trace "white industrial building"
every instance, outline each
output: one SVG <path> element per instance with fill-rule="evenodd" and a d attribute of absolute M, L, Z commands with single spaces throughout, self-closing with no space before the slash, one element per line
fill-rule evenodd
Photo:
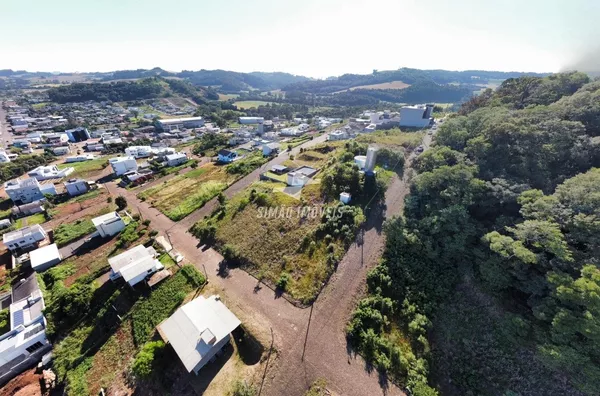
<path fill-rule="evenodd" d="M 157 127 L 164 131 L 168 131 L 185 129 L 202 127 L 204 124 L 204 119 L 201 117 L 189 117 L 185 118 L 181 118 L 165 119 L 157 120 Z"/>
<path fill-rule="evenodd" d="M 57 146 L 59 147 L 54 147 L 52 150 L 54 154 L 58 156 L 65 155 L 70 153 L 70 148 L 67 146 Z"/>
<path fill-rule="evenodd" d="M 167 165 L 171 167 L 176 166 L 182 165 L 188 161 L 187 155 L 184 153 L 179 152 L 181 153 L 178 153 L 166 155 Z"/>
<path fill-rule="evenodd" d="M 264 123 L 264 117 L 239 117 L 239 123 L 243 125 L 262 124 Z"/>
<path fill-rule="evenodd" d="M 404 106 L 400 109 L 400 119 L 399 126 L 404 127 L 425 128 L 432 124 L 432 114 L 434 106 L 433 104 L 420 104 L 422 105 Z"/>
<path fill-rule="evenodd" d="M 230 333 L 236 329 L 241 323 L 239 319 L 224 305 L 218 296 L 213 295 L 207 298 L 200 296 L 182 306 L 166 320 L 159 325 L 159 332 L 165 341 L 170 343 L 184 365 L 188 372 L 198 373 L 230 340 Z"/>
<path fill-rule="evenodd" d="M 120 157 L 112 158 L 108 161 L 111 166 L 115 175 L 118 176 L 130 171 L 137 171 L 138 167 L 135 157 L 128 156 L 126 157 Z"/>
<path fill-rule="evenodd" d="M 125 228 L 125 224 L 123 220 L 117 212 L 111 212 L 92 219 L 92 222 L 96 228 L 99 235 L 103 238 L 112 236 L 118 233 Z"/>
<path fill-rule="evenodd" d="M 269 156 L 276 153 L 280 150 L 280 145 L 279 143 L 271 142 L 273 143 L 268 143 L 263 145 L 262 148 L 263 156 Z"/>
<path fill-rule="evenodd" d="M 45 230 L 38 224 L 27 226 L 3 235 L 3 242 L 9 250 L 14 251 L 38 245 L 41 241 L 47 240 L 48 236 Z"/>
<path fill-rule="evenodd" d="M 114 257 L 107 259 L 111 267 L 110 279 L 114 281 L 122 277 L 131 287 L 142 281 L 148 276 L 165 268 L 156 257 L 157 253 L 153 247 L 146 247 L 143 245 L 138 245 Z"/>
<path fill-rule="evenodd" d="M 29 172 L 28 173 L 29 177 L 34 178 L 38 180 L 43 180 L 66 177 L 74 171 L 74 167 L 68 167 L 63 169 L 59 169 L 56 165 L 49 165 L 47 166 L 40 166 Z"/>
<path fill-rule="evenodd" d="M 10 199 L 17 205 L 25 204 L 44 199 L 44 194 L 56 195 L 56 190 L 54 185 L 50 183 L 46 183 L 40 184 L 36 178 L 21 179 L 17 178 L 17 179 L 12 180 L 5 183 L 5 190 Z"/>
<path fill-rule="evenodd" d="M 60 253 L 56 244 L 51 244 L 32 251 L 29 254 L 31 266 L 32 269 L 37 272 L 41 272 L 46 270 L 56 265 L 62 261 L 62 257 Z"/>

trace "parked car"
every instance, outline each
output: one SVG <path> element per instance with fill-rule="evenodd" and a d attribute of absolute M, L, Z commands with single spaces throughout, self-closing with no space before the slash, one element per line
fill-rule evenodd
<path fill-rule="evenodd" d="M 422 153 L 424 151 L 424 147 L 421 145 L 417 147 L 416 150 L 417 153 Z"/>

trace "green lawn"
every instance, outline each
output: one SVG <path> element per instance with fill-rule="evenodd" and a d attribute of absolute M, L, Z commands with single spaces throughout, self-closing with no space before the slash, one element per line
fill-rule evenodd
<path fill-rule="evenodd" d="M 271 171 L 267 171 L 264 175 L 272 179 L 283 183 L 287 183 L 287 174 L 277 174 Z"/>
<path fill-rule="evenodd" d="M 177 264 L 176 263 L 171 257 L 170 257 L 168 253 L 165 253 L 159 257 L 159 261 L 163 264 L 166 269 L 167 269 Z"/>
<path fill-rule="evenodd" d="M 107 158 L 97 158 L 97 159 L 79 162 L 71 163 L 63 163 L 57 165 L 59 169 L 62 169 L 70 167 L 74 167 L 74 172 L 68 176 L 71 178 L 85 178 L 104 169 L 107 165 Z"/>
<path fill-rule="evenodd" d="M 18 229 L 27 226 L 44 223 L 46 220 L 44 213 L 39 213 L 26 217 L 17 219 L 15 223 L 15 227 Z"/>
<path fill-rule="evenodd" d="M 244 109 L 243 110 L 251 108 L 255 108 L 262 105 L 270 104 L 273 102 L 263 101 L 250 100 L 248 101 L 237 101 L 233 103 L 236 106 L 240 109 Z"/>
<path fill-rule="evenodd" d="M 54 230 L 54 239 L 56 244 L 60 247 L 64 246 L 89 234 L 93 233 L 96 229 L 91 220 L 87 219 L 81 219 L 83 220 L 78 220 L 73 223 L 62 224 Z"/>
<path fill-rule="evenodd" d="M 383 131 L 377 131 L 367 134 L 362 134 L 355 139 L 359 143 L 377 144 L 379 145 L 393 150 L 401 147 L 410 150 L 414 149 L 421 144 L 424 136 L 424 132 L 404 132 L 397 128 Z"/>

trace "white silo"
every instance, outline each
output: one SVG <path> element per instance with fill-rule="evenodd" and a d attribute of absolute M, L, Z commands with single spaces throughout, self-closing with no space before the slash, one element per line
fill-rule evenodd
<path fill-rule="evenodd" d="M 370 120 L 371 124 L 377 124 L 379 121 L 380 114 L 377 112 L 374 112 L 370 113 Z"/>
<path fill-rule="evenodd" d="M 369 147 L 367 151 L 366 161 L 364 166 L 365 172 L 372 172 L 375 168 L 377 152 L 377 148 L 373 147 Z"/>
<path fill-rule="evenodd" d="M 354 157 L 354 161 L 360 170 L 363 170 L 365 167 L 367 159 L 367 157 L 362 155 L 359 155 Z"/>

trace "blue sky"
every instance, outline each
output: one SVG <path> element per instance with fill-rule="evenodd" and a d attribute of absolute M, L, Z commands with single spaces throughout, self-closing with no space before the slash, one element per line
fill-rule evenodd
<path fill-rule="evenodd" d="M 427 1 L 405 0 L 143 0 L 1 0 L 0 5 L 0 50 L 0 68 L 52 71 L 108 71 L 118 69 L 149 68 L 156 66 L 175 71 L 219 68 L 240 71 L 283 71 L 317 77 L 407 67 L 461 70 L 470 69 L 534 71 L 556 71 L 578 65 L 600 71 L 600 64 L 588 66 L 577 63 L 588 54 L 600 54 L 600 2 L 596 0 L 431 0 Z"/>

